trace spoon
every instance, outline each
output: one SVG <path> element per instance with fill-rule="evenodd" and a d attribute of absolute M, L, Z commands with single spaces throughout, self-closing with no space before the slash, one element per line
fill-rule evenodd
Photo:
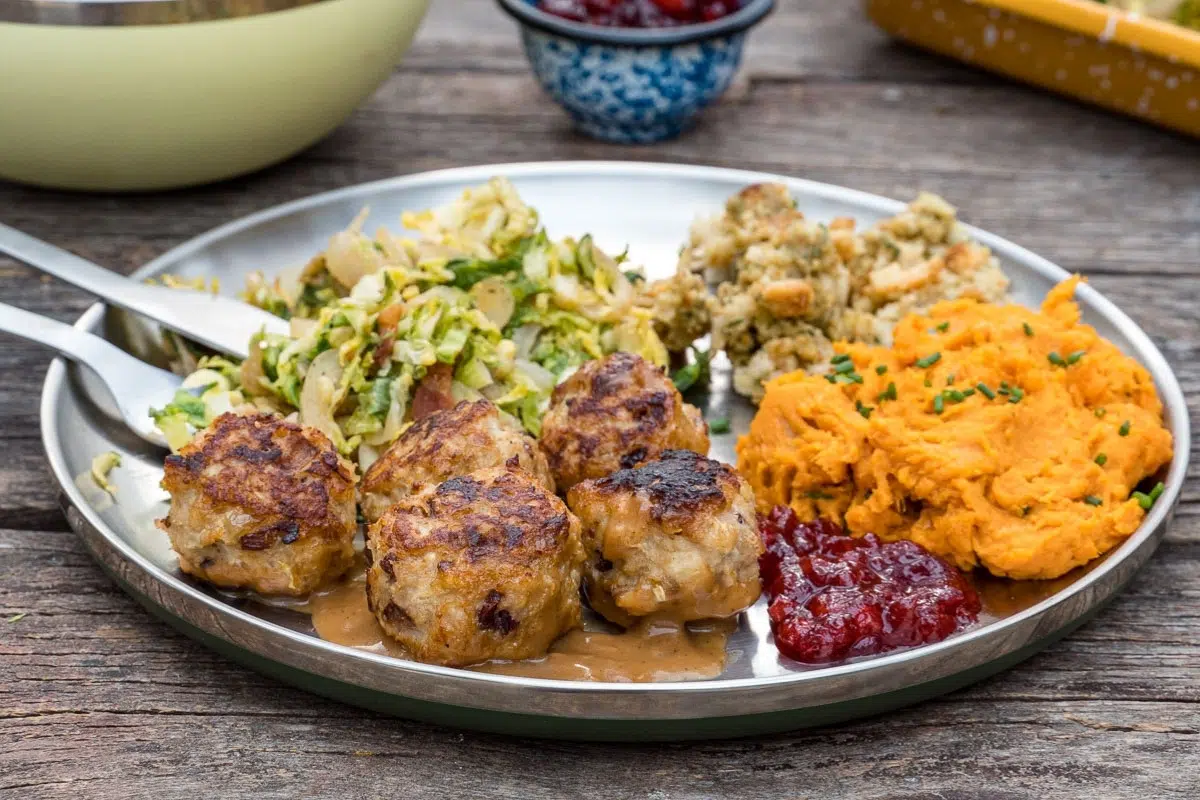
<path fill-rule="evenodd" d="M 167 447 L 166 440 L 154 425 L 149 413 L 151 408 L 160 408 L 170 402 L 183 381 L 177 375 L 142 362 L 104 339 L 66 324 L 11 306 L 0 304 L 0 330 L 49 347 L 93 371 L 108 388 L 126 425 L 142 439 L 160 447 Z"/>
<path fill-rule="evenodd" d="M 0 252 L 97 296 L 111 304 L 146 317 L 194 341 L 218 351 L 243 359 L 248 356 L 250 338 L 261 331 L 289 335 L 289 324 L 278 317 L 241 301 L 204 292 L 177 289 L 141 283 L 98 266 L 69 252 L 0 223 Z"/>

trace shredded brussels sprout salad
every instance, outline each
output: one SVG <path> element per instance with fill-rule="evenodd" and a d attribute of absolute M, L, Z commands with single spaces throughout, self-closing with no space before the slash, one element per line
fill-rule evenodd
<path fill-rule="evenodd" d="M 343 454 L 356 457 L 364 470 L 424 407 L 439 407 L 460 399 L 489 399 L 536 436 L 553 387 L 584 362 L 618 350 L 633 352 L 664 368 L 669 355 L 653 326 L 652 311 L 635 303 L 646 284 L 640 273 L 597 247 L 590 238 L 552 240 L 509 181 L 498 177 L 442 207 L 401 217 L 405 227 L 418 232 L 413 238 L 398 238 L 383 228 L 372 238 L 362 232 L 365 211 L 304 268 L 294 288 L 256 273 L 248 281 L 244 299 L 292 322 L 290 336 L 258 334 L 251 342 L 251 356 L 241 364 L 216 356 L 201 358 L 172 403 L 152 415 L 173 449 L 178 449 L 223 412 L 251 408 L 293 415 L 327 434 Z"/>

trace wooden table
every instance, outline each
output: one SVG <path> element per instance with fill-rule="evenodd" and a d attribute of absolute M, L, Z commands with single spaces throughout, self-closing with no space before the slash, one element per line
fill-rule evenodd
<path fill-rule="evenodd" d="M 693 798 L 735 796 L 905 798 L 1162 798 L 1200 797 L 1200 457 L 1171 532 L 1151 563 L 1116 603 L 1071 637 L 1001 677 L 921 706 L 856 724 L 750 740 L 660 747 L 518 741 L 390 719 L 309 696 L 227 662 L 156 621 L 102 575 L 65 524 L 38 439 L 37 402 L 48 355 L 8 339 L 0 350 L 0 761 L 0 798 L 331 797 Z M 548 159 L 646 159 L 723 165 L 787 173 L 903 198 L 923 187 L 947 195 L 968 219 L 1085 274 L 1144 327 L 1174 363 L 1195 414 L 1200 407 L 1200 144 L 889 43 L 862 18 L 857 3 L 791 0 L 755 34 L 740 85 L 683 139 L 655 148 L 619 148 L 582 139 L 532 81 L 512 26 L 488 0 L 440 0 L 405 64 L 350 121 L 326 141 L 285 165 L 223 185 L 154 196 L 97 197 L 0 186 L 0 219 L 125 272 L 184 240 L 243 214 L 318 191 L 424 169 L 476 163 Z M 68 321 L 82 312 L 90 299 L 0 258 L 3 300 Z"/>

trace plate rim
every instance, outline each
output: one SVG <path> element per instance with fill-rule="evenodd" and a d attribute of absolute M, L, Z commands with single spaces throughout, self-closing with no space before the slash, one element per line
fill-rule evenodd
<path fill-rule="evenodd" d="M 1190 441 L 1190 421 L 1179 381 L 1160 350 L 1138 324 L 1091 286 L 1081 283 L 1075 297 L 1120 330 L 1138 352 L 1138 359 L 1154 378 L 1175 443 L 1164 494 L 1139 527 L 1098 566 L 1055 594 L 1009 617 L 936 643 L 851 663 L 768 676 L 694 681 L 639 683 L 591 682 L 498 675 L 398 659 L 329 642 L 276 624 L 228 604 L 156 566 L 107 525 L 84 498 L 69 474 L 55 417 L 57 396 L 67 390 L 65 361 L 54 359 L 44 381 L 39 412 L 43 445 L 53 473 L 67 499 L 90 526 L 129 563 L 155 582 L 163 583 L 219 616 L 228 614 L 266 635 L 280 637 L 335 658 L 349 657 L 374 662 L 402 672 L 415 672 L 476 686 L 501 685 L 568 694 L 632 695 L 723 694 L 750 689 L 779 689 L 833 677 L 859 676 L 868 680 L 875 673 L 966 648 L 1036 619 L 1094 589 L 1104 588 L 1108 597 L 1120 587 L 1109 586 L 1118 567 L 1149 543 L 1152 552 L 1181 495 L 1191 450 L 1177 443 Z M 776 173 L 718 167 L 650 162 L 600 161 L 562 161 L 473 165 L 413 173 L 348 186 L 292 200 L 237 218 L 179 244 L 133 272 L 131 278 L 142 278 L 162 270 L 231 235 L 274 219 L 360 195 L 439 184 L 481 182 L 498 175 L 513 178 L 569 177 L 582 174 L 656 178 L 708 179 L 737 185 L 779 180 L 793 192 L 833 201 L 848 201 L 892 214 L 907 204 L 868 192 Z M 1049 260 L 1005 238 L 964 224 L 965 231 L 1002 257 L 1014 258 L 1057 284 L 1070 274 Z M 102 318 L 104 304 L 98 302 L 81 314 L 74 327 L 92 330 Z"/>

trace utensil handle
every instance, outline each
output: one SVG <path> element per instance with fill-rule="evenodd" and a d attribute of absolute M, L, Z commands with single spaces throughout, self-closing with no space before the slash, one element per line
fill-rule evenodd
<path fill-rule="evenodd" d="M 141 315 L 173 329 L 171 303 L 164 304 L 163 300 L 175 301 L 177 297 L 161 298 L 161 292 L 172 290 L 140 283 L 99 266 L 74 254 L 0 223 L 0 252 L 43 272 L 71 284 L 116 306 Z M 21 331 L 12 331 L 19 336 Z"/>
<path fill-rule="evenodd" d="M 148 318 L 201 344 L 240 358 L 247 357 L 250 337 L 261 330 L 287 335 L 289 327 L 285 321 L 245 303 L 205 292 L 181 290 L 141 283 L 96 265 L 69 252 L 0 223 L 0 252 L 97 296 L 111 304 Z"/>
<path fill-rule="evenodd" d="M 161 433 L 156 430 L 148 412 L 151 408 L 160 407 L 170 401 L 181 381 L 178 376 L 145 363 L 98 336 L 43 316 L 0 303 L 0 331 L 46 346 L 93 371 L 107 387 L 128 427 L 142 438 L 160 446 L 164 444 Z"/>
<path fill-rule="evenodd" d="M 131 361 L 147 366 L 102 338 L 49 318 L 4 304 L 0 304 L 0 330 L 24 339 L 50 347 L 62 355 L 91 367 L 101 372 L 105 363 Z"/>
<path fill-rule="evenodd" d="M 0 224 L 0 252 L 97 296 L 123 307 L 138 311 L 135 306 L 144 302 L 137 290 L 146 287 L 62 249 L 5 225 Z"/>

